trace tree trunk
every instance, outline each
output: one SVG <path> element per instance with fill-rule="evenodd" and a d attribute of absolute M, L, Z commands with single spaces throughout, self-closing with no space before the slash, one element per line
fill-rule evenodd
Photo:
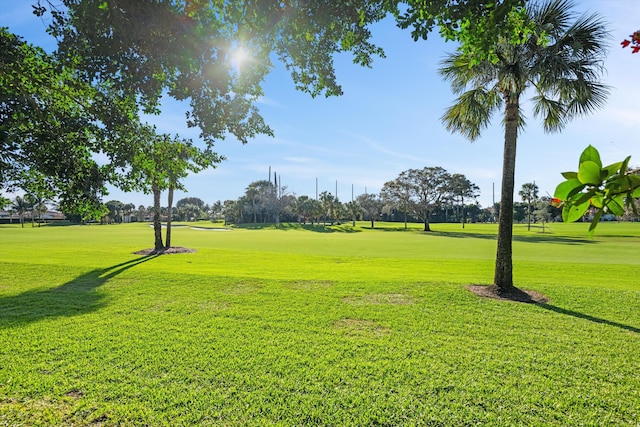
<path fill-rule="evenodd" d="M 372 215 L 371 218 L 371 229 L 374 229 L 374 219 Z"/>
<path fill-rule="evenodd" d="M 166 243 L 166 248 L 171 248 L 171 229 L 172 215 L 173 193 L 174 189 L 173 186 L 169 186 L 168 193 L 168 207 L 167 214 L 166 237 L 165 239 Z"/>
<path fill-rule="evenodd" d="M 462 221 L 462 227 L 464 230 L 465 226 L 465 211 L 464 202 L 464 198 L 465 197 L 461 196 L 461 205 L 462 215 L 461 213 Z"/>
<path fill-rule="evenodd" d="M 408 227 L 407 222 L 407 211 L 405 208 L 404 213 L 404 228 L 406 231 Z"/>
<path fill-rule="evenodd" d="M 513 204 L 515 167 L 519 109 L 519 103 L 518 96 L 507 99 L 505 114 L 505 138 L 503 160 L 503 168 L 500 209 L 498 222 L 499 224 L 494 283 L 499 292 L 508 292 L 514 288 L 512 275 L 513 271 L 512 260 Z"/>
<path fill-rule="evenodd" d="M 162 240 L 161 225 L 160 198 L 161 193 L 156 182 L 152 186 L 154 202 L 153 215 L 153 221 L 155 241 L 154 247 L 155 251 L 161 251 L 165 248 Z"/>
<path fill-rule="evenodd" d="M 528 221 L 528 231 L 530 231 L 531 223 L 531 206 L 530 199 L 528 199 L 528 209 L 527 213 Z"/>
<path fill-rule="evenodd" d="M 255 200 L 252 200 L 253 219 L 253 223 L 256 224 L 257 224 L 257 216 L 256 211 Z"/>

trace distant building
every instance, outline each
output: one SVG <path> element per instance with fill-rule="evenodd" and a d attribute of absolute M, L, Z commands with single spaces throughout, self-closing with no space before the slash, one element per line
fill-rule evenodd
<path fill-rule="evenodd" d="M 40 216 L 35 218 L 36 220 L 55 221 L 66 220 L 65 215 L 61 212 L 54 210 L 48 210 Z M 17 213 L 13 212 L 4 211 L 0 210 L 0 221 L 4 223 L 14 222 L 14 221 L 18 222 L 20 217 Z M 31 213 L 32 212 L 28 211 L 24 213 L 25 222 L 31 221 Z"/>

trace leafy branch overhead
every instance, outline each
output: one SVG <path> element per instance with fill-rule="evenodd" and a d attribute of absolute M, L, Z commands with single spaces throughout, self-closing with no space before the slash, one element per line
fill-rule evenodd
<path fill-rule="evenodd" d="M 625 48 L 631 45 L 631 49 L 632 53 L 638 53 L 640 50 L 640 29 L 629 36 L 629 39 L 626 39 L 621 42 L 622 47 Z"/>
<path fill-rule="evenodd" d="M 578 171 L 561 173 L 566 180 L 558 185 L 553 196 L 558 200 L 564 202 L 562 217 L 565 222 L 573 222 L 583 217 L 592 205 L 596 210 L 588 232 L 592 235 L 600 219 L 604 213 L 611 213 L 617 216 L 624 216 L 624 206 L 630 207 L 637 213 L 633 198 L 640 198 L 640 175 L 630 173 L 628 166 L 630 160 L 630 156 L 623 161 L 603 167 L 599 153 L 597 149 L 590 145 L 582 152 L 580 157 Z"/>

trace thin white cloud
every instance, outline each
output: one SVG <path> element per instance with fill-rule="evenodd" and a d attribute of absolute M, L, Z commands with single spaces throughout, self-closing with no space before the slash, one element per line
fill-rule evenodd
<path fill-rule="evenodd" d="M 426 162 L 427 159 L 417 156 L 410 155 L 403 152 L 399 152 L 391 150 L 380 144 L 374 140 L 366 136 L 352 133 L 347 133 L 350 137 L 358 140 L 366 144 L 372 149 L 377 152 L 382 154 L 391 156 L 402 159 L 409 160 L 415 162 Z"/>
<path fill-rule="evenodd" d="M 296 163 L 304 164 L 308 165 L 309 164 L 313 164 L 317 163 L 318 160 L 313 158 L 305 157 L 285 157 L 284 160 L 289 162 Z"/>
<path fill-rule="evenodd" d="M 285 108 L 287 107 L 283 104 L 277 101 L 272 98 L 265 96 L 261 96 L 257 98 L 256 103 L 259 104 L 277 108 Z"/>

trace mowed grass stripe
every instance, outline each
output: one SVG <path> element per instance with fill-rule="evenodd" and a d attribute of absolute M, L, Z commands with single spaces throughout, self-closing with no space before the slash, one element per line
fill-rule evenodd
<path fill-rule="evenodd" d="M 196 230 L 177 230 L 178 244 L 199 249 L 195 254 L 143 258 L 129 254 L 133 240 L 150 241 L 150 230 L 132 226 L 95 227 L 94 237 L 96 257 L 91 257 L 84 232 L 61 233 L 50 241 L 62 250 L 45 262 L 25 253 L 35 253 L 37 238 L 5 253 L 0 272 L 0 423 L 20 425 L 377 425 L 636 425 L 640 407 L 638 361 L 640 319 L 637 283 L 630 279 L 615 279 L 634 270 L 634 265 L 604 259 L 602 263 L 562 262 L 562 254 L 610 244 L 607 237 L 582 245 L 554 242 L 515 242 L 557 252 L 554 262 L 541 261 L 536 252 L 516 260 L 517 279 L 552 297 L 548 305 L 539 306 L 480 299 L 465 289 L 465 284 L 491 281 L 492 259 L 456 259 L 455 245 L 495 245 L 491 238 L 437 237 L 451 244 L 450 256 L 430 259 L 431 246 L 412 256 L 384 256 L 387 246 L 418 248 L 413 239 L 434 242 L 419 232 L 318 233 L 296 230 L 239 230 L 203 238 Z M 622 252 L 638 250 L 636 239 L 615 236 L 625 242 Z M 302 252 L 302 240 L 317 245 Z M 376 241 L 378 257 L 368 256 Z M 597 261 L 597 250 L 589 258 Z"/>

